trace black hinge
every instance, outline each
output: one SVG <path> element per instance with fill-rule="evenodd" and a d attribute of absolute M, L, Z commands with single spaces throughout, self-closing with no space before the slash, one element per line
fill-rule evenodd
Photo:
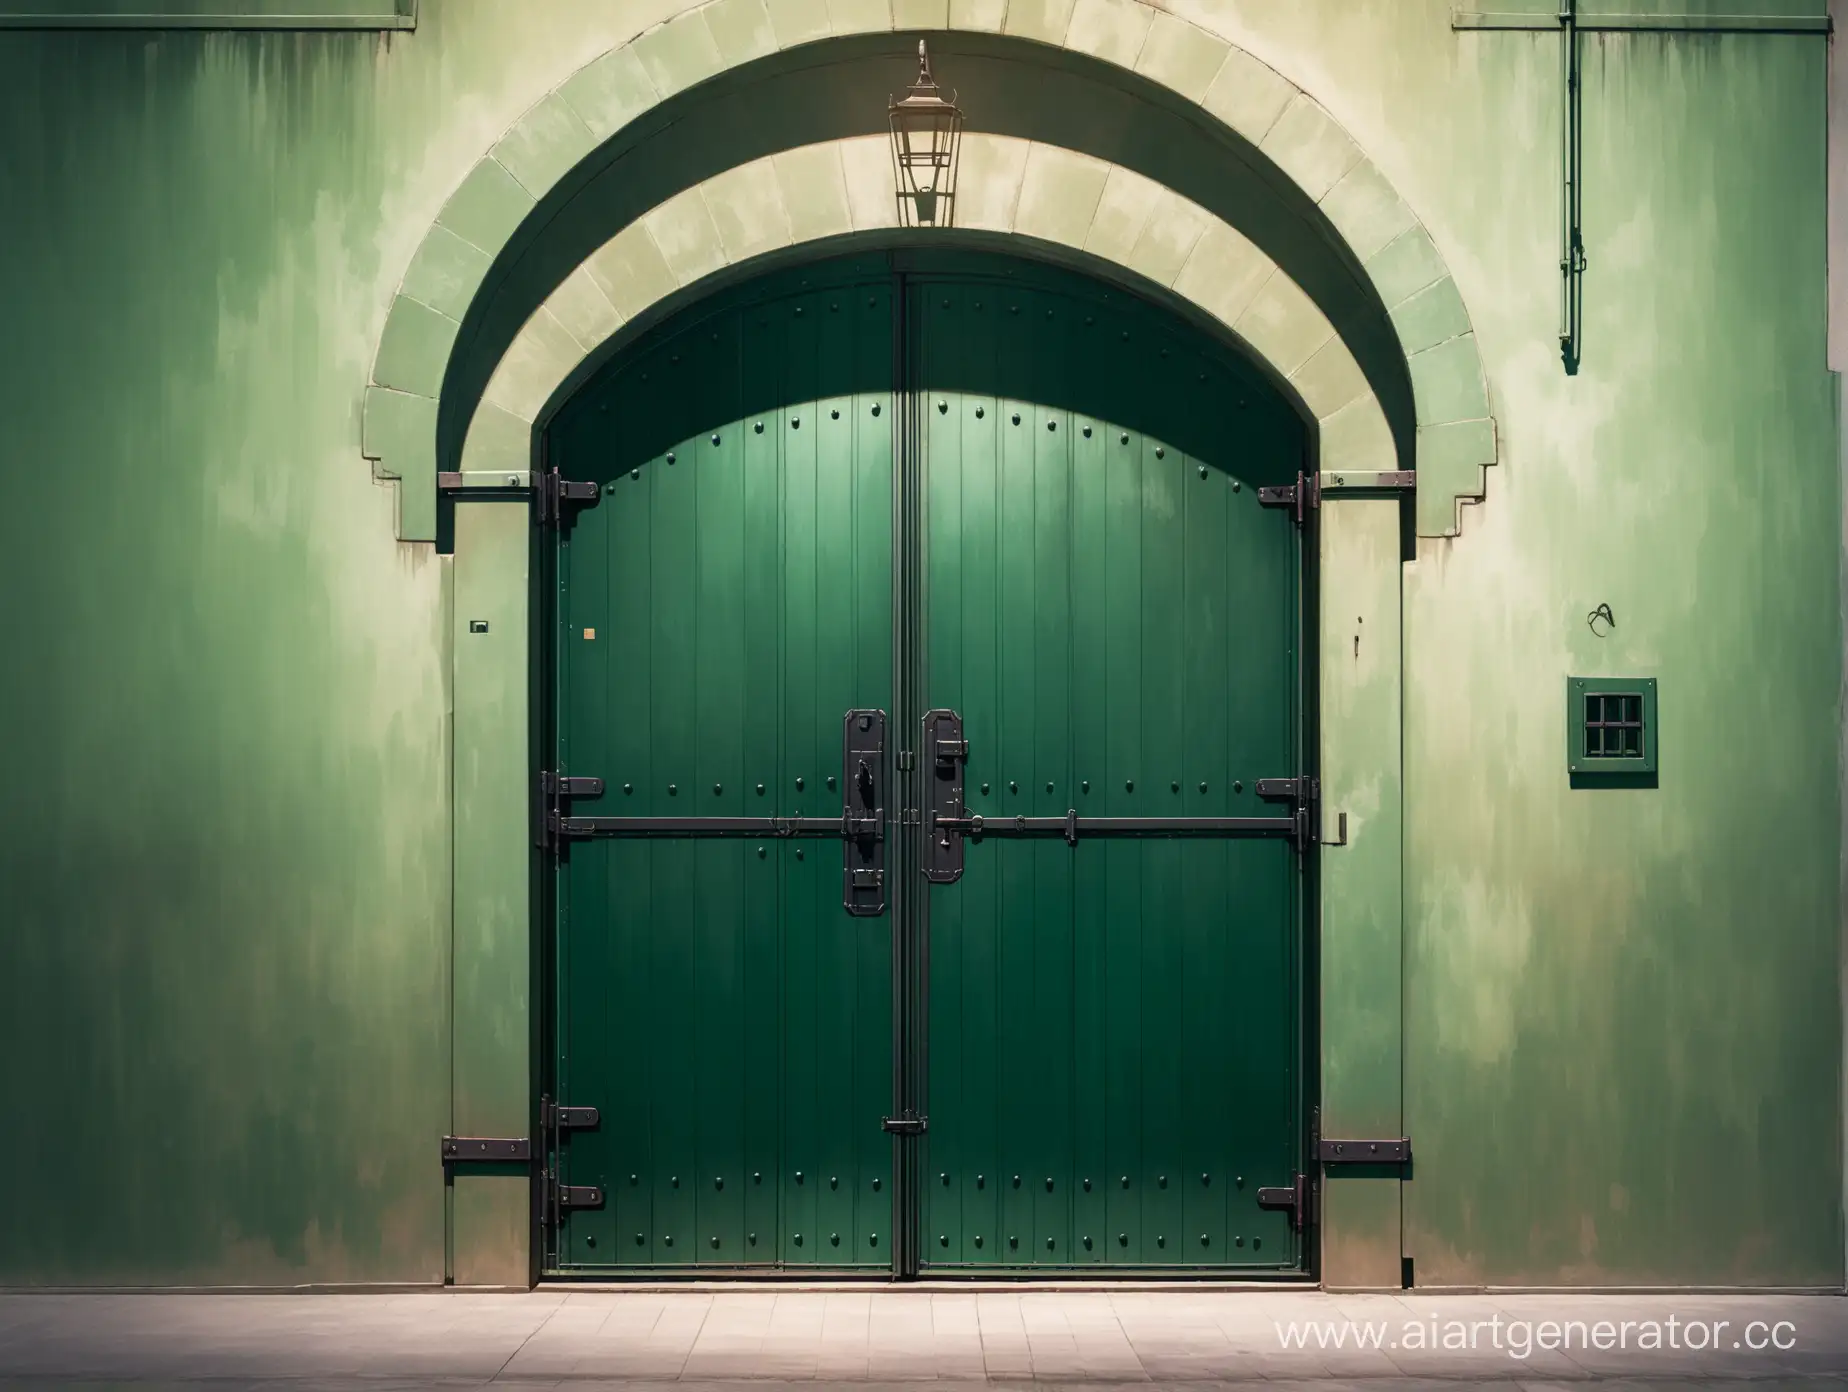
<path fill-rule="evenodd" d="M 496 1138 L 445 1136 L 442 1140 L 441 1153 L 444 1164 L 524 1162 L 531 1160 L 531 1146 L 529 1138 Z"/>
<path fill-rule="evenodd" d="M 595 506 L 601 495 L 599 484 L 591 481 L 570 481 L 562 478 L 557 467 L 540 474 L 534 480 L 534 518 L 539 527 L 561 528 L 568 519 L 566 508 L 572 504 L 580 507 Z"/>
<path fill-rule="evenodd" d="M 927 1130 L 927 1119 L 909 1112 L 899 1117 L 887 1117 L 882 1120 L 882 1129 L 888 1133 L 900 1136 L 915 1136 L 924 1134 Z"/>
<path fill-rule="evenodd" d="M 1301 1172 L 1294 1176 L 1292 1185 L 1285 1187 L 1260 1187 L 1256 1196 L 1259 1208 L 1290 1211 L 1292 1216 L 1291 1224 L 1294 1231 L 1302 1232 L 1308 1221 L 1311 1190 L 1308 1177 Z"/>
<path fill-rule="evenodd" d="M 1291 510 L 1298 527 L 1304 526 L 1309 512 L 1319 507 L 1320 488 L 1319 475 L 1298 473 L 1296 483 L 1291 485 L 1259 487 L 1259 501 L 1261 506 L 1287 508 Z"/>
<path fill-rule="evenodd" d="M 1323 1139 L 1318 1144 L 1318 1156 L 1323 1165 L 1404 1165 L 1411 1160 L 1410 1138 L 1387 1139 Z"/>
<path fill-rule="evenodd" d="M 552 1103 L 549 1098 L 542 1101 L 542 1125 L 549 1131 L 558 1131 L 580 1129 L 595 1129 L 599 1124 L 601 1117 L 596 1107 L 573 1107 Z"/>
<path fill-rule="evenodd" d="M 548 770 L 540 772 L 536 781 L 534 823 L 534 844 L 543 849 L 554 849 L 563 841 L 563 823 L 567 814 L 567 804 L 571 799 L 602 797 L 606 788 L 601 777 L 578 777 L 564 776 Z"/>
<path fill-rule="evenodd" d="M 559 1184 L 555 1179 L 548 1177 L 547 1185 L 554 1214 L 571 1209 L 592 1209 L 604 1207 L 604 1191 L 598 1186 L 576 1186 Z"/>

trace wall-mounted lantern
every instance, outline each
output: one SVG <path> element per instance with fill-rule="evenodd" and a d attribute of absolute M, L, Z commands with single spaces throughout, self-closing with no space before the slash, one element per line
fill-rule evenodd
<path fill-rule="evenodd" d="M 890 103 L 889 112 L 900 224 L 904 226 L 952 226 L 954 219 L 956 176 L 963 116 L 952 95 L 947 101 L 932 76 L 925 41 L 918 42 L 919 75 L 904 97 Z"/>

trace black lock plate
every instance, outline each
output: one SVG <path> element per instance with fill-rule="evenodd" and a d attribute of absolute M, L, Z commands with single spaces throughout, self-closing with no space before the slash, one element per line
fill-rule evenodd
<path fill-rule="evenodd" d="M 967 817 L 964 799 L 968 748 L 961 716 L 953 710 L 939 709 L 926 713 L 923 726 L 927 781 L 924 868 L 925 879 L 932 883 L 946 884 L 958 881 L 964 872 L 964 833 L 939 826 L 940 821 Z"/>
<path fill-rule="evenodd" d="M 887 716 L 880 710 L 849 710 L 844 720 L 842 791 L 843 905 L 850 915 L 874 918 L 885 913 L 886 840 L 885 836 Z"/>

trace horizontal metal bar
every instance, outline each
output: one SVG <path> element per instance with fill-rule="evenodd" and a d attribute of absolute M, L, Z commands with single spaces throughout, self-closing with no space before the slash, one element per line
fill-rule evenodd
<path fill-rule="evenodd" d="M 976 838 L 991 836 L 1058 836 L 1075 835 L 1174 836 L 1293 836 L 1296 824 L 1292 818 L 1226 818 L 1204 817 L 1157 818 L 1069 816 L 1057 817 L 1001 816 L 974 816 L 959 818 L 937 818 L 934 826 Z"/>
<path fill-rule="evenodd" d="M 163 30 L 408 31 L 417 28 L 416 14 L 398 12 L 366 15 L 338 14 L 283 14 L 265 15 L 231 14 L 113 13 L 97 9 L 62 13 L 30 12 L 0 13 L 0 30 Z"/>
<path fill-rule="evenodd" d="M 561 836 L 597 838 L 663 836 L 718 837 L 842 837 L 844 833 L 842 817 L 685 817 L 566 817 L 558 820 L 557 829 Z M 855 819 L 853 835 L 883 837 L 884 823 L 866 819 Z"/>
<path fill-rule="evenodd" d="M 1588 14 L 1580 12 L 1575 23 L 1579 32 L 1643 32 L 1809 34 L 1826 36 L 1832 33 L 1832 20 L 1827 16 L 1752 15 L 1693 15 Z M 1461 31 L 1486 31 L 1559 32 L 1563 24 L 1557 13 L 1522 13 L 1458 11 L 1453 14 L 1452 28 Z"/>
<path fill-rule="evenodd" d="M 445 1164 L 468 1163 L 520 1162 L 531 1160 L 530 1142 L 528 1138 L 494 1138 L 445 1136 L 442 1140 L 442 1158 Z"/>
<path fill-rule="evenodd" d="M 1318 1157 L 1324 1165 L 1354 1164 L 1403 1164 L 1410 1160 L 1411 1152 L 1410 1140 L 1405 1138 L 1370 1140 L 1322 1139 L 1318 1145 Z"/>
<path fill-rule="evenodd" d="M 1400 493 L 1415 490 L 1417 473 L 1409 471 L 1325 471 L 1320 474 L 1322 495 L 1383 492 Z"/>
<path fill-rule="evenodd" d="M 504 492 L 509 491 L 530 491 L 533 483 L 530 471 L 474 471 L 445 472 L 438 473 L 438 489 L 443 492 L 458 492 L 483 490 Z"/>

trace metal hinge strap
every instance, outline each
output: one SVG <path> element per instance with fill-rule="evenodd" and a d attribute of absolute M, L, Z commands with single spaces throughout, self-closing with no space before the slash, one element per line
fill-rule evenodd
<path fill-rule="evenodd" d="M 1287 1210 L 1292 1214 L 1291 1223 L 1293 1230 L 1302 1233 L 1309 1220 L 1310 1197 L 1312 1192 L 1308 1176 L 1297 1172 L 1291 1185 L 1286 1187 L 1260 1187 L 1256 1196 L 1260 1209 Z"/>
<path fill-rule="evenodd" d="M 567 519 L 566 505 L 594 506 L 601 497 L 601 488 L 596 482 L 564 480 L 555 466 L 534 478 L 534 516 L 538 526 L 554 528 L 561 527 Z"/>
<path fill-rule="evenodd" d="M 1324 1139 L 1318 1143 L 1318 1157 L 1323 1165 L 1403 1165 L 1411 1160 L 1411 1144 L 1408 1138 L 1366 1140 L 1338 1139 Z"/>
<path fill-rule="evenodd" d="M 531 1160 L 531 1144 L 529 1138 L 501 1138 L 444 1136 L 441 1145 L 441 1154 L 444 1165 L 456 1164 L 524 1162 Z"/>

